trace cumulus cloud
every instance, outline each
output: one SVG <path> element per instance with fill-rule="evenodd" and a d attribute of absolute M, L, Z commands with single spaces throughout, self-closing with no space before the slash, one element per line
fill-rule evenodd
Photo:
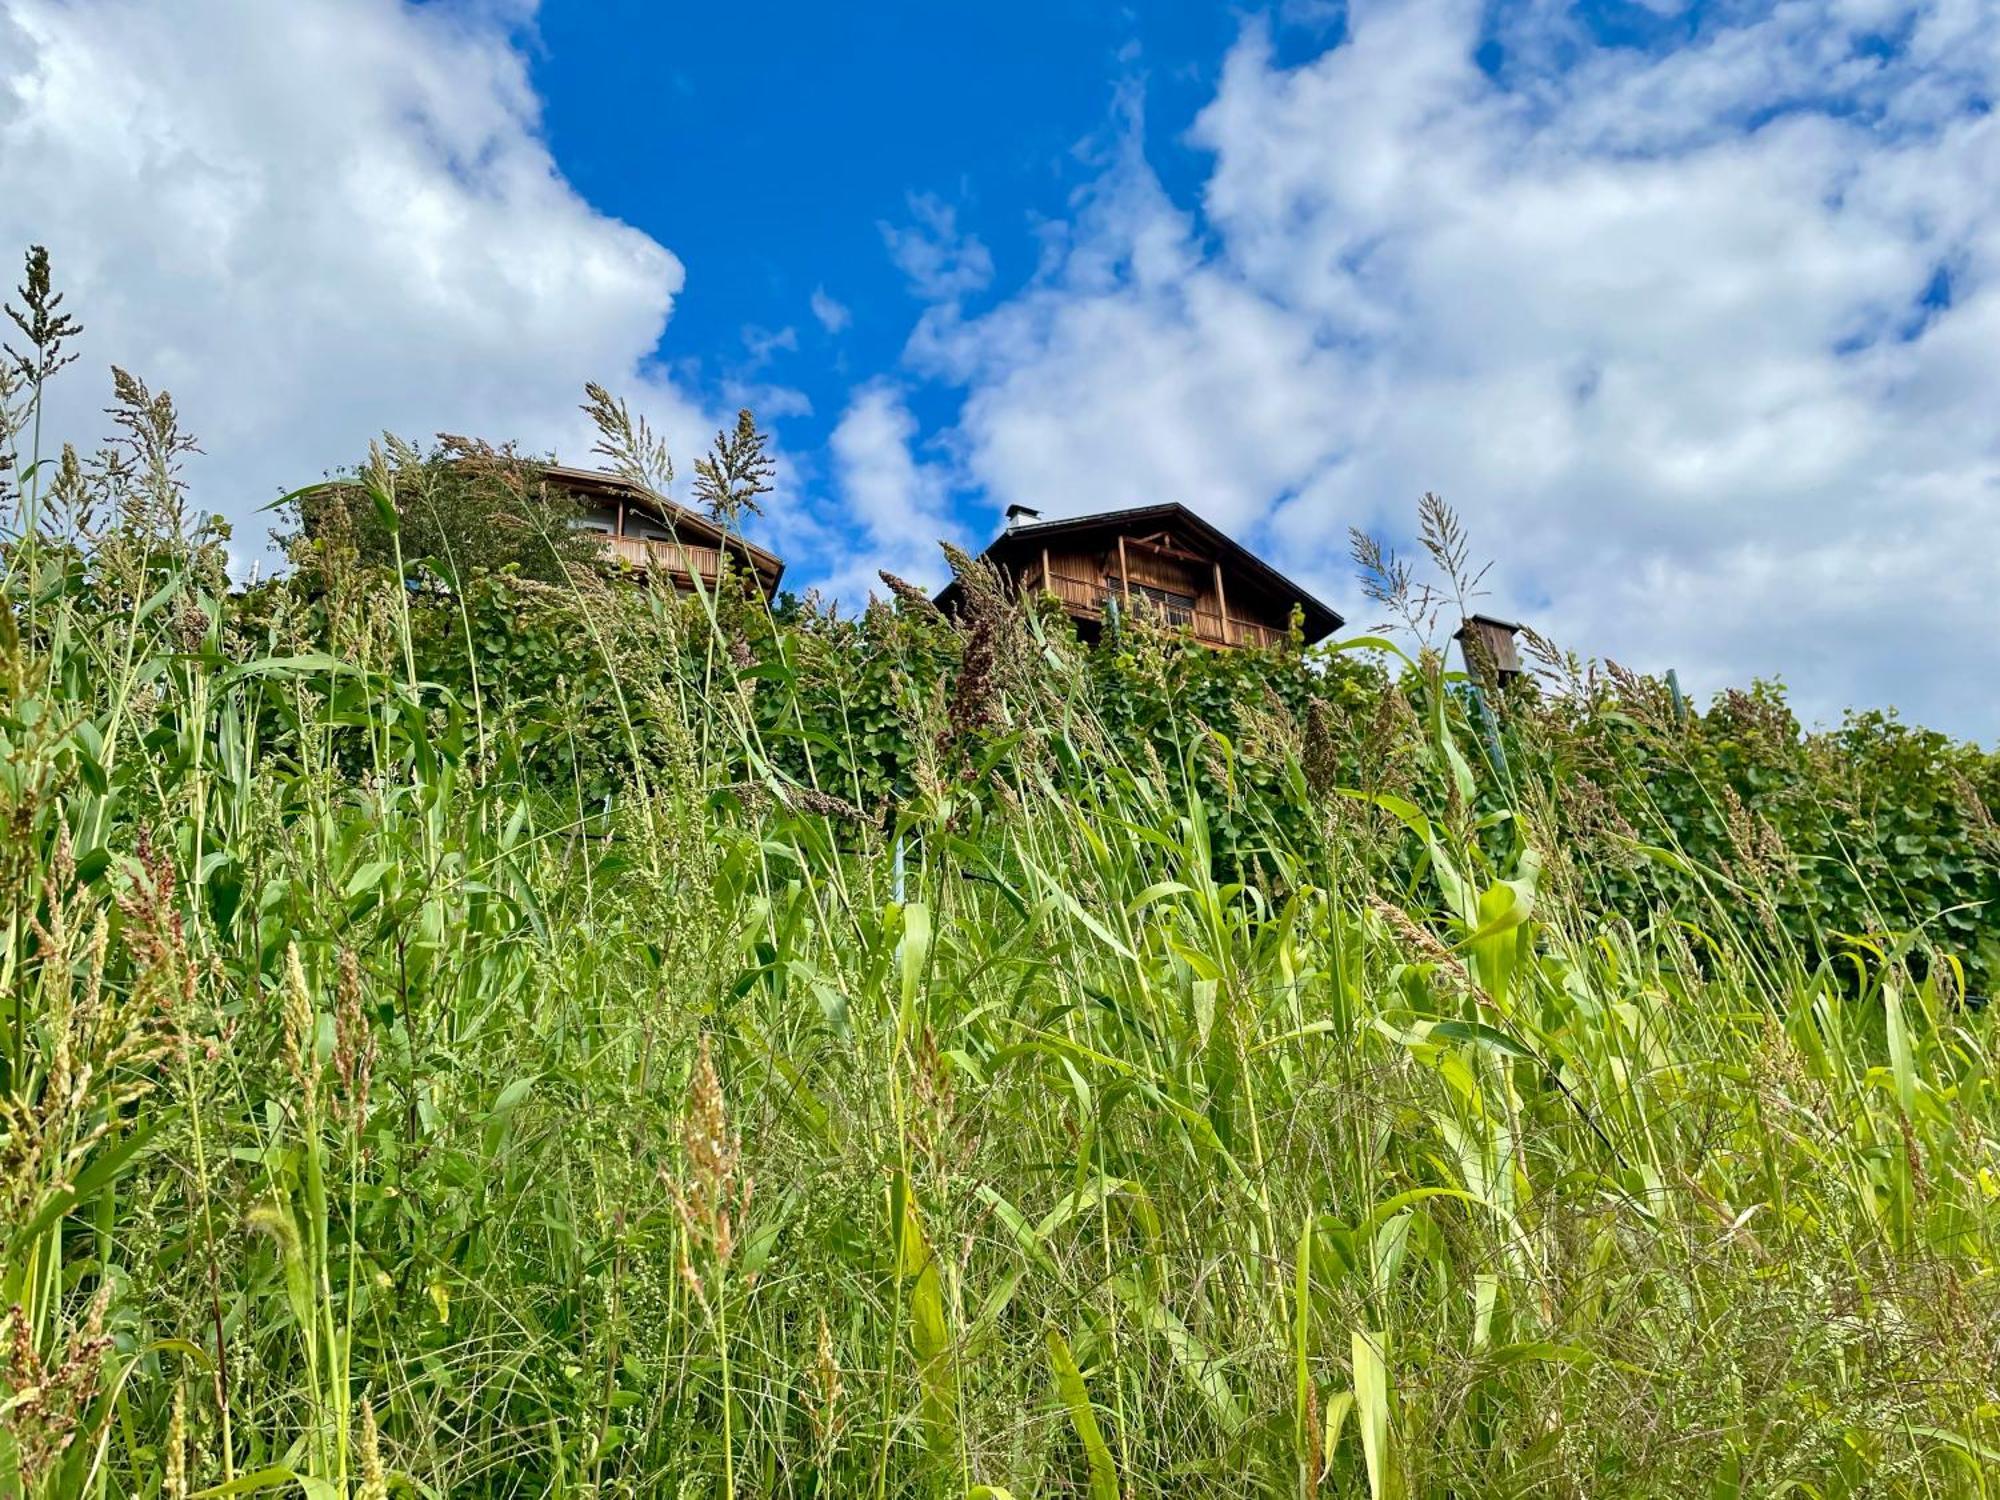
<path fill-rule="evenodd" d="M 950 513 L 950 474 L 944 464 L 920 459 L 914 450 L 919 427 L 899 387 L 888 381 L 874 381 L 858 389 L 833 432 L 829 445 L 843 525 L 862 534 L 863 545 L 848 547 L 849 562 L 826 581 L 834 596 L 850 600 L 865 599 L 872 586 L 879 591 L 876 569 L 886 569 L 922 586 L 937 587 L 949 577 L 937 541 L 959 536 Z"/>
<path fill-rule="evenodd" d="M 913 367 L 966 389 L 954 440 L 988 498 L 1072 511 L 1174 497 L 1193 504 L 1359 615 L 1343 553 L 1346 527 L 1405 528 L 1418 492 L 1442 490 L 1497 560 L 1491 602 L 1581 649 L 1681 675 L 1702 689 L 1782 673 L 1809 715 L 1872 702 L 1983 737 L 1999 730 L 2000 640 L 1986 622 L 2000 578 L 2000 118 L 2000 19 L 1990 7 L 1802 1 L 1705 26 L 1669 51 L 1602 47 L 1537 6 L 1502 24 L 1465 0 L 1372 0 L 1353 6 L 1341 42 L 1302 66 L 1281 67 L 1257 24 L 1235 46 L 1191 140 L 1213 157 L 1197 211 L 1169 198 L 1127 128 L 1116 160 L 1082 196 L 1035 280 L 976 318 L 940 294 L 909 345 Z"/>
<path fill-rule="evenodd" d="M 592 441 L 576 408 L 587 378 L 615 386 L 686 454 L 698 452 L 721 417 L 648 363 L 684 282 L 681 262 L 647 235 L 594 211 L 560 175 L 539 132 L 538 102 L 511 32 L 526 16 L 514 8 L 475 4 L 405 5 L 396 0 L 307 0 L 252 6 L 205 0 L 165 7 L 129 0 L 0 0 L 0 246 L 45 242 L 85 331 L 83 364 L 63 376 L 56 428 L 88 444 L 103 434 L 104 366 L 115 360 L 172 391 L 208 453 L 190 468 L 198 500 L 238 523 L 239 550 L 255 552 L 265 527 L 255 510 L 281 492 L 355 459 L 370 435 L 387 427 L 420 438 L 442 429 L 507 439 L 583 460 Z"/>

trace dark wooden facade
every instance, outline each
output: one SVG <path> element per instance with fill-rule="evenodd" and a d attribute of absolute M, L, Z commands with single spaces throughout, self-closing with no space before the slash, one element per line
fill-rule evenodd
<path fill-rule="evenodd" d="M 1505 685 L 1520 676 L 1522 668 L 1516 637 L 1523 627 L 1518 623 L 1482 614 L 1474 614 L 1465 619 L 1453 637 L 1460 645 L 1467 669 L 1476 676 L 1483 677 L 1485 669 L 1490 667 L 1499 683 Z"/>
<path fill-rule="evenodd" d="M 724 553 L 733 558 L 741 571 L 755 576 L 766 597 L 774 596 L 784 571 L 783 561 L 764 549 L 726 531 L 707 517 L 618 476 L 596 471 L 549 464 L 543 471 L 549 483 L 571 492 L 583 507 L 578 526 L 601 535 L 608 552 L 631 568 L 660 575 L 684 592 L 693 592 L 698 577 L 705 589 L 715 586 Z"/>
<path fill-rule="evenodd" d="M 1010 510 L 1008 528 L 981 554 L 1024 593 L 1046 593 L 1061 601 L 1086 639 L 1095 639 L 1107 619 L 1120 610 L 1129 618 L 1143 614 L 1188 631 L 1196 642 L 1212 647 L 1273 645 L 1285 639 L 1294 606 L 1301 611 L 1307 644 L 1328 636 L 1342 624 L 1342 617 L 1184 506 L 1171 503 L 1045 522 L 1019 506 Z M 960 600 L 956 582 L 938 595 L 937 604 L 949 613 Z"/>

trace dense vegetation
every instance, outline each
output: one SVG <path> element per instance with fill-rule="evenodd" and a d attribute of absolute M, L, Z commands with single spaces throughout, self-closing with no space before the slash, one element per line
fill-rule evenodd
<path fill-rule="evenodd" d="M 1996 758 L 1873 715 L 1803 736 L 1771 687 L 1692 709 L 1661 683 L 1553 659 L 1541 683 L 1481 693 L 1420 648 L 1206 654 L 1137 622 L 1095 651 L 967 565 L 968 618 L 946 622 L 907 589 L 855 618 L 730 587 L 684 600 L 577 567 L 454 567 L 417 541 L 424 454 L 385 451 L 340 493 L 376 541 L 302 515 L 286 580 L 232 593 L 182 487 L 172 403 L 121 376 L 108 454 L 35 463 L 35 404 L 69 333 L 31 278 L 25 356 L 0 393 L 16 465 L 0 634 L 0 1486 L 32 1494 L 1247 1495 L 1983 1495 L 2000 1452 L 2000 1102 L 1995 1095 Z"/>

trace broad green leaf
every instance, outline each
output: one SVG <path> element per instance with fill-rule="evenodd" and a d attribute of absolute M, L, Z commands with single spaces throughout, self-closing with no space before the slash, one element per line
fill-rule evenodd
<path fill-rule="evenodd" d="M 188 1500 L 221 1500 L 225 1497 L 250 1494 L 297 1485 L 309 1496 L 313 1492 L 304 1488 L 304 1478 L 285 1466 L 271 1466 L 238 1476 L 230 1481 L 192 1492 Z"/>
<path fill-rule="evenodd" d="M 1068 1344 L 1060 1332 L 1050 1327 L 1045 1336 L 1048 1359 L 1060 1398 L 1069 1415 L 1072 1427 L 1085 1455 L 1089 1476 L 1089 1494 L 1092 1500 L 1120 1500 L 1116 1469 L 1098 1423 L 1087 1387 Z"/>
<path fill-rule="evenodd" d="M 1916 1076 L 1911 1042 L 1898 986 L 1892 981 L 1885 981 L 1883 988 L 1886 1034 L 1897 1101 L 1906 1117 L 1914 1115 L 1916 1104 Z"/>
<path fill-rule="evenodd" d="M 929 908 L 924 902 L 910 902 L 903 907 L 903 928 L 898 950 L 898 964 L 900 984 L 899 1035 L 907 1037 L 913 1023 L 916 1005 L 929 958 L 931 945 L 931 925 Z"/>
<path fill-rule="evenodd" d="M 1384 1335 L 1356 1329 L 1351 1336 L 1351 1354 L 1354 1378 L 1354 1397 L 1371 1500 L 1389 1500 L 1397 1492 L 1392 1486 L 1394 1457 L 1391 1450 L 1390 1385 L 1383 1353 Z"/>
<path fill-rule="evenodd" d="M 898 1213 L 898 1272 L 909 1283 L 911 1343 L 917 1358 L 927 1436 L 934 1452 L 949 1452 L 956 1441 L 958 1385 L 950 1328 L 939 1269 L 923 1229 L 913 1192 L 899 1173 L 891 1200 Z"/>

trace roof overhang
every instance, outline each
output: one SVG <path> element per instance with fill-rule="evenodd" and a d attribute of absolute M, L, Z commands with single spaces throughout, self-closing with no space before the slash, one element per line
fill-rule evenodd
<path fill-rule="evenodd" d="M 1485 626 L 1517 634 L 1524 628 L 1521 622 L 1511 621 L 1480 613 L 1475 613 L 1466 617 L 1453 635 L 1453 639 L 1460 639 L 1468 626 Z"/>
<path fill-rule="evenodd" d="M 1346 622 L 1337 612 L 1183 504 L 1168 502 L 1159 504 L 1063 518 L 1017 523 L 994 539 L 980 554 L 980 559 L 1000 562 L 1033 555 L 1053 542 L 1113 527 L 1124 529 L 1155 522 L 1170 522 L 1211 545 L 1222 559 L 1264 593 L 1301 606 L 1305 642 L 1310 645 L 1331 635 Z M 959 600 L 959 587 L 955 580 L 936 595 L 935 602 L 948 612 Z"/>
<path fill-rule="evenodd" d="M 539 467 L 548 481 L 574 492 L 618 499 L 647 513 L 670 528 L 678 539 L 726 550 L 764 578 L 771 589 L 775 589 L 786 565 L 773 553 L 724 528 L 710 518 L 625 477 L 601 471 L 547 463 Z"/>

